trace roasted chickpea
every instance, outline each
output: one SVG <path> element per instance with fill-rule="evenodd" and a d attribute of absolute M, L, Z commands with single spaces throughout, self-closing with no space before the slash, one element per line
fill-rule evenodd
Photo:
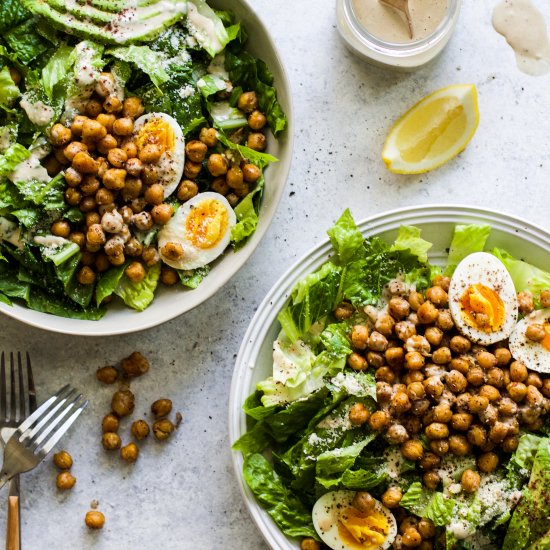
<path fill-rule="evenodd" d="M 344 320 L 349 318 L 353 315 L 354 309 L 351 303 L 347 302 L 341 302 L 336 308 L 334 312 L 335 317 L 339 320 Z"/>
<path fill-rule="evenodd" d="M 136 143 L 130 138 L 126 138 L 121 145 L 121 147 L 127 155 L 128 159 L 130 159 L 138 157 L 138 151 Z M 153 165 L 149 165 L 148 168 L 151 172 L 150 177 L 151 181 L 147 180 L 146 183 L 155 183 L 158 179 L 158 173 L 156 167 Z"/>
<path fill-rule="evenodd" d="M 182 201 L 186 201 L 190 199 L 195 196 L 198 192 L 198 187 L 196 183 L 190 180 L 185 179 L 181 182 L 179 186 L 177 191 L 177 195 L 178 199 Z"/>
<path fill-rule="evenodd" d="M 119 418 L 113 413 L 110 413 L 103 417 L 102 424 L 102 433 L 114 433 L 118 432 L 120 424 Z"/>
<path fill-rule="evenodd" d="M 135 404 L 135 398 L 133 393 L 127 389 L 123 389 L 125 390 L 120 390 L 114 393 L 111 403 L 111 407 L 114 412 L 120 417 L 127 416 L 133 412 Z"/>
<path fill-rule="evenodd" d="M 523 382 L 527 379 L 528 375 L 528 371 L 525 365 L 519 361 L 513 361 L 510 365 L 510 377 L 511 381 L 516 382 Z"/>
<path fill-rule="evenodd" d="M 465 456 L 471 452 L 471 444 L 465 436 L 461 435 L 454 434 L 449 437 L 449 448 L 450 452 L 456 456 Z"/>
<path fill-rule="evenodd" d="M 72 166 L 74 169 L 82 174 L 97 174 L 98 168 L 99 166 L 96 160 L 86 151 L 78 151 L 74 156 L 72 160 Z"/>
<path fill-rule="evenodd" d="M 265 135 L 259 132 L 251 132 L 248 137 L 246 143 L 247 147 L 256 151 L 264 151 L 267 146 L 267 141 Z"/>
<path fill-rule="evenodd" d="M 50 141 L 54 146 L 59 147 L 63 146 L 67 144 L 71 141 L 72 137 L 71 130 L 59 123 L 54 124 L 50 131 Z"/>
<path fill-rule="evenodd" d="M 98 121 L 90 119 L 86 119 L 83 123 L 82 130 L 82 139 L 87 142 L 97 142 L 105 138 L 107 134 L 107 130 L 105 126 Z"/>
<path fill-rule="evenodd" d="M 483 411 L 487 408 L 489 404 L 489 400 L 486 396 L 478 395 L 472 395 L 469 399 L 469 409 L 471 413 L 477 414 Z"/>
<path fill-rule="evenodd" d="M 471 350 L 471 345 L 470 341 L 466 338 L 457 335 L 452 337 L 450 343 L 450 347 L 453 352 L 462 354 L 467 352 Z"/>
<path fill-rule="evenodd" d="M 107 158 L 110 164 L 116 168 L 121 168 L 125 167 L 125 164 L 128 159 L 126 152 L 122 149 L 116 147 L 109 150 L 107 154 Z"/>
<path fill-rule="evenodd" d="M 441 396 L 444 390 L 444 385 L 438 376 L 429 376 L 424 382 L 424 386 L 427 394 L 431 396 L 432 398 L 437 399 Z"/>
<path fill-rule="evenodd" d="M 439 313 L 437 309 L 430 301 L 426 301 L 420 305 L 417 311 L 418 319 L 421 324 L 429 324 L 434 323 L 437 319 Z"/>
<path fill-rule="evenodd" d="M 550 290 L 547 289 L 540 292 L 540 303 L 542 308 L 549 308 L 550 306 Z"/>
<path fill-rule="evenodd" d="M 141 419 L 134 422 L 133 423 L 131 428 L 131 432 L 134 437 L 139 440 L 145 439 L 149 434 L 150 430 L 149 426 L 146 421 Z"/>
<path fill-rule="evenodd" d="M 387 412 L 382 410 L 378 410 L 371 414 L 368 421 L 370 426 L 372 430 L 376 431 L 380 431 L 388 426 L 390 420 Z"/>
<path fill-rule="evenodd" d="M 517 448 L 519 444 L 519 439 L 517 435 L 508 435 L 503 441 L 501 446 L 502 446 L 503 451 L 507 452 L 508 453 L 513 453 Z"/>
<path fill-rule="evenodd" d="M 539 374 L 536 373 L 531 371 L 528 375 L 526 382 L 525 382 L 527 386 L 534 386 L 539 390 L 543 387 L 543 383 L 541 378 Z"/>
<path fill-rule="evenodd" d="M 84 196 L 81 200 L 79 204 L 79 208 L 81 212 L 86 213 L 92 212 L 97 208 L 97 204 L 95 201 L 95 197 L 91 196 Z M 86 223 L 94 223 L 98 218 L 93 217 L 86 219 Z"/>
<path fill-rule="evenodd" d="M 391 406 L 393 410 L 394 410 L 396 414 L 401 414 L 410 410 L 411 404 L 407 393 L 403 392 L 396 392 L 391 399 Z"/>
<path fill-rule="evenodd" d="M 437 275 L 432 281 L 432 286 L 440 286 L 445 292 L 449 292 L 450 282 L 450 277 L 442 275 Z"/>
<path fill-rule="evenodd" d="M 107 97 L 111 93 L 115 86 L 115 80 L 113 74 L 108 72 L 102 72 L 99 77 L 96 85 L 94 90 L 97 95 L 103 98 Z"/>
<path fill-rule="evenodd" d="M 121 440 L 117 433 L 111 432 L 105 432 L 102 437 L 102 445 L 105 450 L 115 450 L 120 448 L 121 444 Z"/>
<path fill-rule="evenodd" d="M 210 128 L 202 127 L 198 138 L 209 147 L 215 147 L 218 142 L 217 132 L 214 128 Z"/>
<path fill-rule="evenodd" d="M 430 449 L 433 453 L 440 457 L 444 456 L 448 453 L 449 449 L 449 443 L 448 439 L 442 439 L 440 440 L 433 440 L 429 442 Z"/>
<path fill-rule="evenodd" d="M 162 283 L 167 286 L 171 286 L 176 285 L 179 279 L 178 274 L 176 270 L 167 266 L 162 266 L 161 270 L 160 279 Z"/>
<path fill-rule="evenodd" d="M 125 169 L 129 175 L 137 178 L 140 175 L 143 168 L 143 163 L 137 158 L 130 158 L 125 163 Z M 126 156 L 127 157 L 126 153 L 124 152 Z"/>
<path fill-rule="evenodd" d="M 132 135 L 134 128 L 134 123 L 131 117 L 123 117 L 115 120 L 113 124 L 113 134 L 120 136 L 128 136 Z"/>
<path fill-rule="evenodd" d="M 80 284 L 85 285 L 90 285 L 94 283 L 96 278 L 96 273 L 88 266 L 84 266 L 78 271 L 77 275 L 77 279 Z"/>
<path fill-rule="evenodd" d="M 413 527 L 408 527 L 405 531 L 402 536 L 402 541 L 405 548 L 414 548 L 419 547 L 422 541 L 422 538 L 420 534 L 417 529 Z"/>
<path fill-rule="evenodd" d="M 208 171 L 215 177 L 221 176 L 226 174 L 228 170 L 228 163 L 226 159 L 223 155 L 219 154 L 213 154 L 208 157 L 207 165 Z"/>
<path fill-rule="evenodd" d="M 446 291 L 440 286 L 436 286 L 429 287 L 426 291 L 426 299 L 432 302 L 435 306 L 440 307 L 445 307 L 448 302 L 448 296 Z"/>
<path fill-rule="evenodd" d="M 85 107 L 85 111 L 88 116 L 89 117 L 94 118 L 98 116 L 101 112 L 102 108 L 102 106 L 100 102 L 94 99 L 89 99 L 91 100 L 88 100 Z"/>
<path fill-rule="evenodd" d="M 392 424 L 386 432 L 385 437 L 388 442 L 393 445 L 401 444 L 409 439 L 409 435 L 404 425 L 398 424 Z"/>
<path fill-rule="evenodd" d="M 162 155 L 162 150 L 159 145 L 152 143 L 148 143 L 142 147 L 139 151 L 138 155 L 139 159 L 144 163 L 157 163 Z"/>
<path fill-rule="evenodd" d="M 199 140 L 192 140 L 187 143 L 185 147 L 186 157 L 188 158 L 193 162 L 197 163 L 201 163 L 205 159 L 208 148 L 206 144 Z"/>
<path fill-rule="evenodd" d="M 98 122 L 105 127 L 109 134 L 112 130 L 113 125 L 116 119 L 115 115 L 111 114 L 100 113 L 96 118 L 97 123 Z"/>
<path fill-rule="evenodd" d="M 153 220 L 156 224 L 163 225 L 167 224 L 170 220 L 173 214 L 173 208 L 170 204 L 164 203 L 165 204 L 160 204 L 153 207 L 151 213 Z"/>
<path fill-rule="evenodd" d="M 184 253 L 183 248 L 181 244 L 176 242 L 167 242 L 160 250 L 161 254 L 166 258 L 171 260 L 176 261 L 183 257 Z"/>
<path fill-rule="evenodd" d="M 122 107 L 122 102 L 117 96 L 113 95 L 109 95 L 103 102 L 103 109 L 108 113 L 117 113 L 121 111 L 123 106 Z"/>
<path fill-rule="evenodd" d="M 63 471 L 58 474 L 56 478 L 56 485 L 59 490 L 69 490 L 76 484 L 76 479 L 71 473 L 67 471 Z"/>
<path fill-rule="evenodd" d="M 159 205 L 163 202 L 164 198 L 164 186 L 158 183 L 152 185 L 146 189 L 144 193 L 144 197 L 147 203 L 153 205 Z"/>
<path fill-rule="evenodd" d="M 145 247 L 142 254 L 142 258 L 145 264 L 150 267 L 156 264 L 160 261 L 160 257 L 158 252 L 155 247 L 148 246 L 150 247 Z"/>
<path fill-rule="evenodd" d="M 468 441 L 473 445 L 481 447 L 487 442 L 487 433 L 484 427 L 476 424 L 470 427 L 467 434 Z"/>
<path fill-rule="evenodd" d="M 76 115 L 71 124 L 70 129 L 74 137 L 81 137 L 82 133 L 83 124 L 85 120 L 87 120 L 88 117 L 81 115 Z"/>
<path fill-rule="evenodd" d="M 100 368 L 96 372 L 96 378 L 101 382 L 107 384 L 112 384 L 117 381 L 119 375 L 118 371 L 115 367 L 111 366 L 105 366 Z"/>
<path fill-rule="evenodd" d="M 405 367 L 410 370 L 420 370 L 424 366 L 425 362 L 423 355 L 416 351 L 411 351 L 405 354 Z"/>
<path fill-rule="evenodd" d="M 142 263 L 138 261 L 133 261 L 125 268 L 124 272 L 127 277 L 132 281 L 137 283 L 144 279 L 146 274 L 145 269 Z"/>
<path fill-rule="evenodd" d="M 139 213 L 134 215 L 131 220 L 138 230 L 146 231 L 152 228 L 153 222 L 151 214 L 148 212 L 143 211 Z M 162 248 L 167 248 L 167 254 L 164 254 L 168 257 L 172 257 L 177 260 L 183 256 L 183 249 L 179 243 L 167 243 L 175 246 L 170 246 L 166 245 Z M 179 245 L 178 254 L 176 258 L 175 250 Z"/>
<path fill-rule="evenodd" d="M 484 473 L 490 474 L 497 468 L 499 461 L 498 455 L 493 452 L 487 452 L 480 455 L 477 460 L 477 466 L 480 471 Z"/>
<path fill-rule="evenodd" d="M 357 425 L 362 425 L 366 423 L 370 417 L 370 413 L 363 403 L 358 402 L 353 405 L 350 409 L 349 414 L 349 418 L 352 424 Z"/>
<path fill-rule="evenodd" d="M 85 523 L 88 528 L 93 529 L 102 529 L 105 523 L 105 517 L 103 513 L 96 510 L 92 510 L 87 512 L 85 518 Z"/>
<path fill-rule="evenodd" d="M 369 341 L 368 345 L 369 349 L 373 351 L 382 352 L 386 350 L 388 346 L 388 341 L 386 337 L 382 334 L 374 330 L 369 337 Z"/>
<path fill-rule="evenodd" d="M 133 352 L 131 355 L 125 358 L 121 362 L 121 367 L 124 373 L 128 377 L 137 377 L 142 375 L 149 371 L 149 361 L 139 352 Z"/>
<path fill-rule="evenodd" d="M 397 487 L 389 487 L 381 496 L 382 503 L 388 508 L 392 509 L 398 507 L 403 495 L 402 491 Z"/>
<path fill-rule="evenodd" d="M 430 519 L 426 518 L 422 518 L 418 523 L 418 527 L 417 528 L 420 534 L 423 539 L 429 539 L 434 537 L 436 533 L 436 528 L 434 524 Z"/>
<path fill-rule="evenodd" d="M 541 391 L 543 395 L 547 398 L 550 398 L 550 378 L 546 378 L 543 382 L 543 385 Z"/>
<path fill-rule="evenodd" d="M 442 402 L 437 405 L 432 409 L 433 415 L 433 422 L 447 423 L 451 421 L 453 413 L 448 403 Z"/>
<path fill-rule="evenodd" d="M 350 338 L 351 336 L 351 342 L 355 349 L 361 350 L 365 350 L 368 344 L 369 332 L 367 325 L 354 325 L 352 328 Z"/>
<path fill-rule="evenodd" d="M 136 118 L 143 114 L 144 110 L 141 99 L 137 97 L 127 97 L 123 102 L 123 106 L 122 113 L 124 117 Z"/>
<path fill-rule="evenodd" d="M 436 327 L 428 327 L 425 331 L 424 336 L 431 346 L 438 346 L 441 344 L 444 334 L 442 330 Z M 444 361 L 449 363 L 450 360 Z M 444 348 L 447 349 L 449 348 Z"/>
<path fill-rule="evenodd" d="M 384 354 L 386 361 L 391 368 L 397 369 L 403 364 L 404 360 L 404 353 L 403 348 L 399 347 L 393 347 L 387 349 Z"/>
<path fill-rule="evenodd" d="M 56 467 L 62 470 L 68 470 L 72 467 L 73 461 L 71 456 L 66 450 L 62 450 L 57 453 L 55 453 L 53 457 L 53 461 Z"/>
<path fill-rule="evenodd" d="M 417 439 L 410 439 L 402 444 L 400 449 L 403 456 L 408 460 L 417 461 L 421 459 L 424 453 L 424 450 L 421 442 Z"/>
<path fill-rule="evenodd" d="M 501 368 L 507 366 L 510 362 L 512 358 L 511 353 L 507 348 L 498 348 L 494 350 L 494 354 L 497 360 L 497 366 Z"/>
<path fill-rule="evenodd" d="M 321 550 L 322 548 L 321 543 L 312 538 L 305 538 L 301 541 L 300 546 L 300 550 Z"/>
<path fill-rule="evenodd" d="M 527 291 L 519 292 L 517 297 L 518 299 L 519 312 L 524 316 L 528 315 L 530 313 L 534 310 L 534 302 L 533 297 L 531 293 Z"/>
<path fill-rule="evenodd" d="M 420 466 L 424 471 L 428 471 L 437 468 L 441 462 L 441 458 L 433 452 L 426 452 L 420 461 Z"/>
<path fill-rule="evenodd" d="M 496 367 L 497 363 L 496 356 L 488 351 L 482 351 L 476 354 L 476 359 L 479 365 L 483 368 L 487 370 Z"/>
<path fill-rule="evenodd" d="M 473 415 L 466 413 L 454 413 L 451 420 L 451 425 L 454 430 L 459 431 L 467 431 L 470 427 L 473 421 Z"/>
<path fill-rule="evenodd" d="M 376 503 L 375 499 L 368 492 L 364 491 L 358 491 L 355 495 L 352 501 L 352 506 L 358 510 L 364 513 L 368 513 L 375 507 Z"/>
<path fill-rule="evenodd" d="M 449 310 L 444 309 L 439 311 L 438 316 L 436 322 L 437 327 L 444 331 L 449 331 L 454 328 L 454 322 L 452 318 L 451 314 Z"/>
<path fill-rule="evenodd" d="M 485 375 L 483 369 L 480 367 L 472 367 L 467 374 L 467 382 L 473 386 L 479 386 L 483 384 L 485 380 Z"/>
<path fill-rule="evenodd" d="M 359 371 L 365 370 L 367 367 L 367 360 L 361 355 L 353 351 L 347 358 L 347 365 L 354 370 Z"/>
<path fill-rule="evenodd" d="M 167 416 L 171 412 L 172 408 L 172 401 L 166 398 L 162 398 L 155 401 L 151 406 L 151 411 L 157 418 Z"/>
<path fill-rule="evenodd" d="M 43 165 L 47 172 L 50 177 L 54 177 L 62 170 L 63 166 L 54 155 L 50 155 L 44 160 Z"/>
<path fill-rule="evenodd" d="M 248 117 L 248 123 L 249 127 L 253 130 L 258 131 L 265 127 L 267 123 L 267 119 L 265 115 L 259 111 L 255 109 Z"/>
<path fill-rule="evenodd" d="M 425 398 L 425 390 L 423 384 L 420 382 L 413 382 L 407 385 L 407 393 L 410 399 L 414 401 Z"/>
<path fill-rule="evenodd" d="M 416 327 L 411 321 L 407 320 L 403 320 L 396 323 L 394 328 L 396 336 L 402 341 L 404 342 L 416 335 Z"/>
<path fill-rule="evenodd" d="M 166 440 L 174 430 L 174 426 L 172 422 L 165 418 L 156 421 L 153 425 L 153 433 L 154 437 L 158 440 Z"/>
<path fill-rule="evenodd" d="M 479 473 L 470 469 L 466 469 L 462 474 L 461 479 L 461 485 L 463 490 L 468 493 L 475 493 L 479 488 L 481 480 Z"/>
<path fill-rule="evenodd" d="M 424 473 L 422 477 L 423 483 L 427 488 L 431 490 L 435 490 L 441 481 L 439 474 L 435 470 L 431 470 Z"/>
<path fill-rule="evenodd" d="M 381 334 L 387 337 L 392 336 L 393 330 L 395 323 L 394 319 L 389 314 L 381 313 L 378 317 L 375 323 L 375 330 Z"/>
<path fill-rule="evenodd" d="M 432 359 L 434 363 L 442 365 L 447 364 L 451 361 L 451 351 L 448 347 L 442 346 L 434 351 L 432 355 Z M 463 382 L 466 382 L 465 378 Z M 459 372 L 458 374 L 462 376 Z"/>
<path fill-rule="evenodd" d="M 390 299 L 388 306 L 389 313 L 396 319 L 399 320 L 406 318 L 410 312 L 410 305 L 408 301 L 401 297 L 394 297 Z"/>
<path fill-rule="evenodd" d="M 139 449 L 135 443 L 132 442 L 120 448 L 120 455 L 122 459 L 129 463 L 133 463 L 137 461 L 139 454 Z"/>
<path fill-rule="evenodd" d="M 495 423 L 498 417 L 498 413 L 495 407 L 490 404 L 487 408 L 479 413 L 479 418 L 482 423 L 486 424 L 491 425 Z"/>
<path fill-rule="evenodd" d="M 249 163 L 242 165 L 243 178 L 245 182 L 250 183 L 254 183 L 260 178 L 261 174 L 261 170 L 256 165 Z"/>
<path fill-rule="evenodd" d="M 258 108 L 258 99 L 255 91 L 250 91 L 249 92 L 245 92 L 240 95 L 237 105 L 240 110 L 246 113 L 251 113 Z"/>
<path fill-rule="evenodd" d="M 443 423 L 437 422 L 433 422 L 425 428 L 425 432 L 426 436 L 430 439 L 443 439 L 449 437 L 449 430 L 447 425 Z"/>
<path fill-rule="evenodd" d="M 480 388 L 479 395 L 486 397 L 491 401 L 496 401 L 501 398 L 500 397 L 500 393 L 498 389 L 492 386 L 488 385 L 485 385 Z"/>

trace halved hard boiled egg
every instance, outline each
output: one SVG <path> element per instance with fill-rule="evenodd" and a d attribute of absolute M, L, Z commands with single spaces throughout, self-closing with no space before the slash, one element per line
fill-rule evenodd
<path fill-rule="evenodd" d="M 138 118 L 134 125 L 134 135 L 139 157 L 142 152 L 152 153 L 151 149 L 160 149 L 160 158 L 154 163 L 157 168 L 159 176 L 159 182 L 164 186 L 164 197 L 171 195 L 177 188 L 183 174 L 185 157 L 185 140 L 181 129 L 177 121 L 172 117 L 164 113 L 148 113 Z"/>
<path fill-rule="evenodd" d="M 538 310 L 533 312 L 517 323 L 517 324 L 509 339 L 509 348 L 514 358 L 524 364 L 527 368 L 544 373 L 550 373 L 550 308 Z"/>
<path fill-rule="evenodd" d="M 369 496 L 367 505 L 360 505 L 355 497 L 362 494 L 354 491 L 330 491 L 318 499 L 312 510 L 312 518 L 315 529 L 323 542 L 333 550 L 384 550 L 390 547 L 397 534 L 397 525 L 394 517 L 389 510 L 378 501 Z"/>
<path fill-rule="evenodd" d="M 236 223 L 236 215 L 226 198 L 220 194 L 212 192 L 204 192 L 197 195 L 180 206 L 170 220 L 159 232 L 158 237 L 159 253 L 164 262 L 177 269 L 187 270 L 201 267 L 209 263 L 222 254 L 229 244 L 230 240 L 231 229 Z M 181 257 L 176 258 L 163 254 L 164 247 L 170 243 L 180 245 L 183 252 Z"/>
<path fill-rule="evenodd" d="M 469 255 L 459 263 L 451 279 L 449 291 L 449 307 L 454 322 L 460 332 L 472 341 L 483 345 L 487 345 L 504 340 L 510 335 L 517 321 L 518 307 L 516 291 L 511 277 L 502 262 L 493 255 L 483 252 L 477 252 Z"/>

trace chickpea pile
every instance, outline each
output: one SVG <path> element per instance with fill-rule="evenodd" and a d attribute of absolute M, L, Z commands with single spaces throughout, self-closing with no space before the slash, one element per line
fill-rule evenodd
<path fill-rule="evenodd" d="M 111 92 L 114 88 L 114 75 L 105 71 L 100 77 L 91 98 L 86 102 L 83 113 L 76 116 L 68 126 L 58 123 L 51 128 L 49 139 L 55 150 L 43 163 L 51 177 L 63 170 L 66 183 L 65 200 L 68 205 L 78 208 L 85 215 L 82 223 L 72 223 L 64 219 L 55 220 L 51 226 L 51 234 L 71 240 L 80 246 L 82 254 L 77 277 L 80 284 L 93 285 L 98 276 L 113 266 L 119 266 L 130 260 L 125 270 L 126 277 L 135 282 L 143 281 L 147 268 L 160 262 L 159 250 L 154 246 L 145 246 L 135 237 L 135 231 L 148 231 L 154 226 L 164 226 L 172 217 L 174 208 L 164 195 L 164 187 L 159 180 L 158 164 L 163 152 L 153 135 L 148 137 L 148 142 L 139 148 L 134 138 L 134 121 L 145 112 L 139 97 L 128 97 L 122 100 Z M 184 179 L 180 183 L 176 193 L 177 199 L 185 203 L 200 191 L 196 180 L 206 166 L 211 190 L 226 196 L 232 206 L 249 193 L 251 187 L 261 176 L 260 168 L 248 162 L 234 162 L 230 156 L 219 149 L 216 129 L 203 127 L 198 138 L 187 142 L 185 149 Z M 249 126 L 245 145 L 260 152 L 266 148 L 266 137 L 262 131 L 267 122 L 265 115 L 258 110 L 258 100 L 255 92 L 245 92 L 239 97 L 238 106 L 246 114 Z M 165 285 L 174 285 L 178 280 L 177 271 L 163 264 L 160 279 Z M 168 242 L 162 252 L 167 256 L 178 260 L 184 254 L 180 243 Z"/>
<path fill-rule="evenodd" d="M 518 448 L 520 430 L 535 431 L 542 429 L 544 416 L 550 411 L 550 378 L 530 370 L 522 363 L 513 359 L 505 341 L 488 348 L 474 343 L 458 333 L 448 308 L 449 277 L 437 276 L 424 295 L 418 292 L 405 293 L 396 284 L 386 311 L 380 312 L 369 305 L 365 310 L 369 320 L 351 327 L 350 336 L 353 350 L 346 363 L 355 371 L 374 370 L 378 409 L 371 414 L 363 404 L 357 403 L 349 410 L 349 419 L 356 426 L 367 425 L 373 430 L 381 433 L 388 443 L 399 447 L 403 457 L 416 463 L 421 472 L 423 485 L 432 491 L 440 488 L 441 479 L 438 470 L 443 457 L 449 454 L 460 457 L 475 456 L 477 468 L 466 470 L 461 476 L 461 488 L 466 493 L 475 493 L 480 485 L 482 475 L 494 472 L 500 461 Z M 414 516 L 399 506 L 403 494 L 398 486 L 390 486 L 381 496 L 382 503 L 392 510 L 398 521 L 400 533 L 392 547 L 430 549 L 434 547 L 435 527 L 430 520 Z M 338 320 L 350 319 L 356 311 L 350 303 L 340 303 L 334 313 Z M 534 309 L 533 298 L 525 292 L 518 295 L 521 313 L 525 315 Z M 550 289 L 541 293 L 541 306 L 550 306 Z M 313 542 L 305 541 L 301 548 L 313 548 Z M 429 443 L 427 450 L 420 437 Z"/>
<path fill-rule="evenodd" d="M 122 419 L 131 415 L 135 407 L 135 395 L 127 386 L 123 386 L 113 394 L 111 401 L 111 411 L 102 419 L 102 446 L 106 451 L 119 450 L 120 456 L 125 462 L 132 463 L 138 460 L 139 454 L 139 447 L 134 441 L 122 447 L 122 440 L 118 433 Z M 172 412 L 172 400 L 164 398 L 155 401 L 151 406 L 151 411 L 155 418 L 152 428 L 153 436 L 159 441 L 163 441 L 169 438 L 181 421 L 181 413 L 176 413 L 176 419 L 175 423 L 166 417 Z M 129 356 L 121 360 L 120 369 L 124 378 L 129 379 L 141 376 L 149 371 L 149 362 L 140 352 L 134 352 Z M 96 372 L 96 378 L 101 382 L 107 384 L 113 384 L 119 380 L 121 374 L 117 368 L 109 365 L 99 368 Z M 130 433 L 138 442 L 146 439 L 151 431 L 149 424 L 143 419 L 138 419 L 132 423 Z"/>

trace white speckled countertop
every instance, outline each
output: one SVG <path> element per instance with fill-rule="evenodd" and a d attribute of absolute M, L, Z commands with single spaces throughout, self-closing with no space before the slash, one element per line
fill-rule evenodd
<path fill-rule="evenodd" d="M 490 19 L 495 0 L 465 1 L 456 32 L 446 51 L 433 65 L 411 74 L 385 72 L 367 65 L 346 51 L 336 31 L 333 0 L 251 0 L 278 44 L 291 81 L 294 99 L 296 136 L 293 168 L 278 213 L 263 243 L 238 275 L 220 292 L 201 307 L 160 327 L 127 337 L 91 339 L 51 335 L 2 316 L 0 349 L 30 351 L 40 400 L 70 380 L 90 397 L 90 408 L 62 444 L 73 454 L 77 486 L 69 493 L 59 493 L 55 487 L 55 470 L 50 460 L 22 479 L 23 548 L 36 550 L 49 549 L 207 549 L 256 550 L 266 548 L 245 507 L 232 471 L 227 430 L 228 391 L 235 357 L 247 325 L 265 293 L 294 260 L 324 237 L 324 232 L 348 205 L 357 218 L 400 206 L 440 202 L 466 203 L 501 209 L 548 227 L 550 156 L 550 75 L 534 78 L 517 71 L 512 51 L 492 29 Z M 481 124 L 469 148 L 457 159 L 429 175 L 395 176 L 386 171 L 380 157 L 383 140 L 393 120 L 420 98 L 443 85 L 474 82 L 479 92 Z M 108 411 L 112 387 L 100 386 L 95 379 L 96 368 L 118 360 L 139 348 L 152 362 L 151 373 L 132 384 L 137 396 L 136 414 L 146 413 L 152 401 L 161 396 L 171 397 L 185 420 L 172 440 L 164 444 L 148 441 L 137 464 L 130 467 L 100 448 L 100 419 Z M 93 498 L 108 519 L 102 532 L 88 532 L 82 520 Z M 550 22 L 550 3 L 535 1 Z M 5 507 L 0 505 L 0 530 L 5 522 Z M 129 425 L 123 423 L 122 434 L 128 434 Z"/>

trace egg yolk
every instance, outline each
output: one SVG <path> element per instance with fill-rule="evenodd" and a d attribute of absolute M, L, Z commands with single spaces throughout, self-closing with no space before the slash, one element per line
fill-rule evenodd
<path fill-rule="evenodd" d="M 172 152 L 175 147 L 175 137 L 174 130 L 170 124 L 161 118 L 150 118 L 139 130 L 135 141 L 139 152 L 144 147 L 150 144 L 157 145 L 163 153 L 167 151 Z"/>
<path fill-rule="evenodd" d="M 383 514 L 373 510 L 366 513 L 353 508 L 349 508 L 339 517 L 338 529 L 339 535 L 348 547 L 359 550 L 374 550 L 384 543 L 389 532 L 389 523 L 387 519 Z"/>
<path fill-rule="evenodd" d="M 503 301 L 500 297 L 493 289 L 481 284 L 470 285 L 461 298 L 460 302 L 462 309 L 462 315 L 466 322 L 472 327 L 485 332 L 493 332 L 499 330 L 503 325 L 505 318 L 505 309 Z"/>
<path fill-rule="evenodd" d="M 186 219 L 185 225 L 186 239 L 194 246 L 201 249 L 209 249 L 213 247 L 222 239 L 228 228 L 229 222 L 229 216 L 225 206 L 214 199 L 206 199 L 192 207 Z"/>

